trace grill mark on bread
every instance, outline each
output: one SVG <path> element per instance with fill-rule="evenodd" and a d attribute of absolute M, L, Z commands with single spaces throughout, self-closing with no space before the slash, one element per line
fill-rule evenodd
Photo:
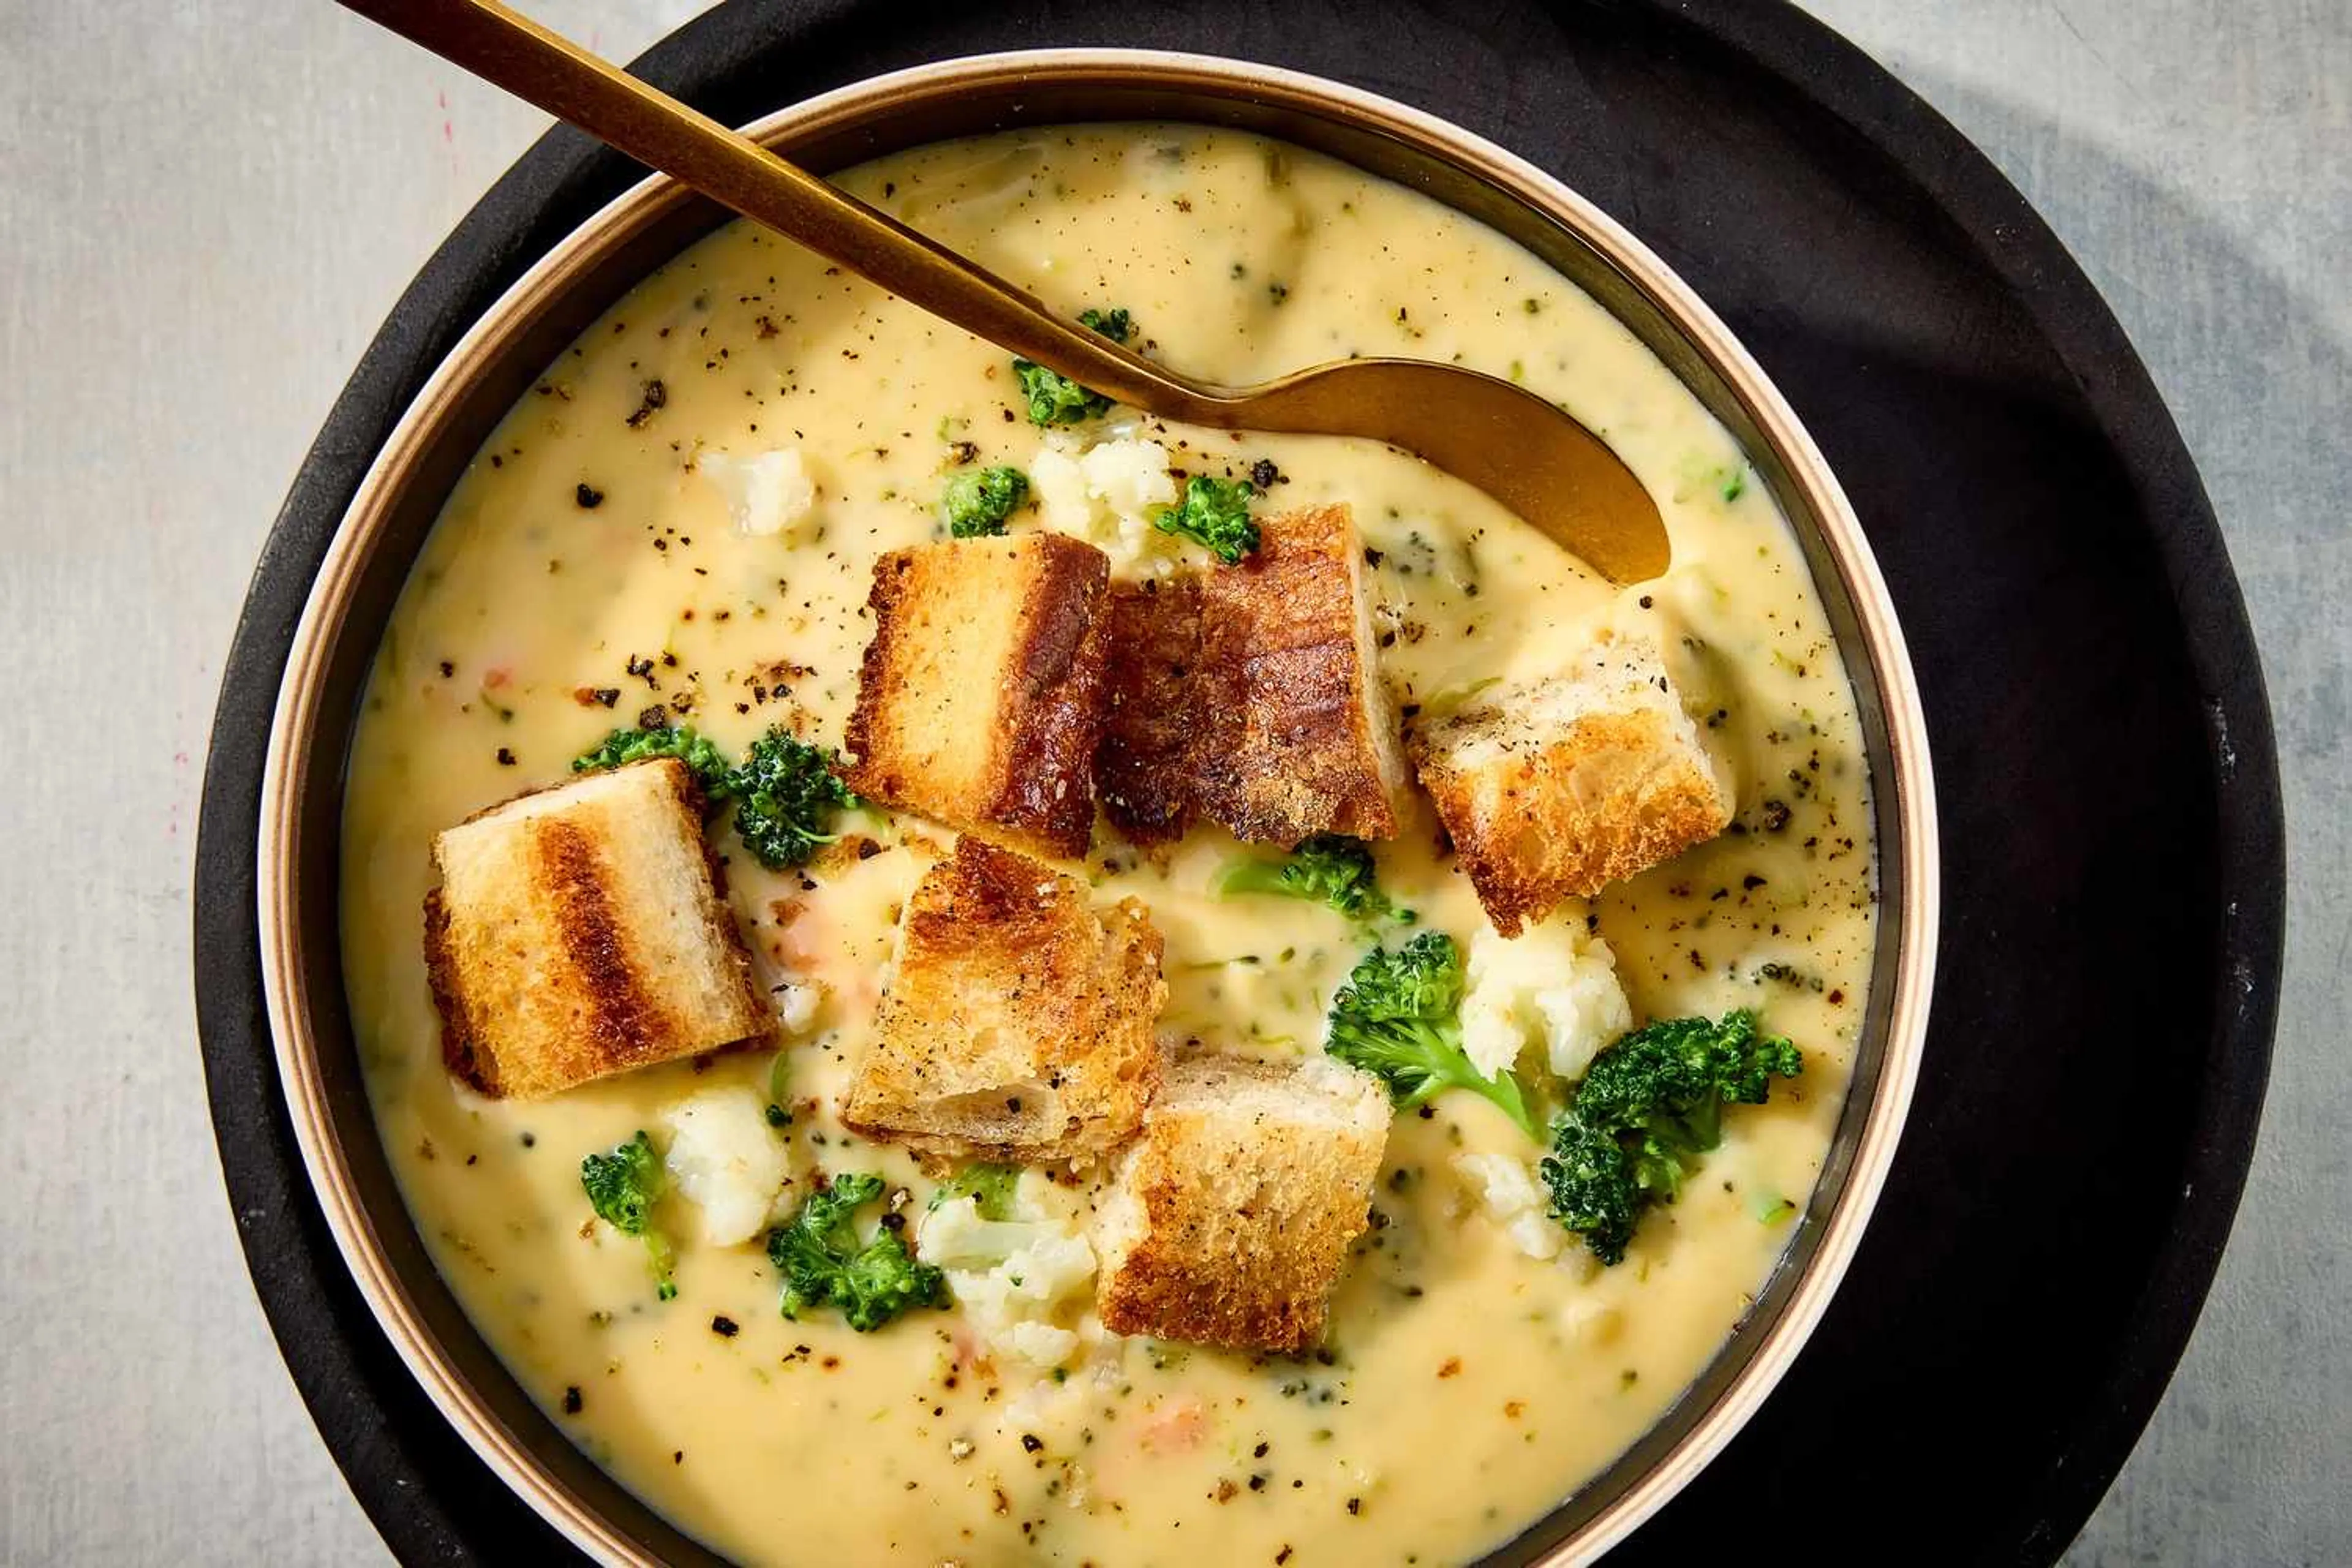
<path fill-rule="evenodd" d="M 1201 665 L 1202 586 L 1198 574 L 1112 584 L 1105 614 L 1106 676 L 1102 731 L 1095 760 L 1097 792 L 1108 817 L 1130 841 L 1148 846 L 1171 842 L 1184 834 L 1196 812 L 1194 779 L 1199 725 L 1190 686 Z"/>
<path fill-rule="evenodd" d="M 535 1099 L 629 1068 L 717 1049 L 771 1033 L 774 1017 L 755 984 L 734 919 L 720 895 L 719 867 L 703 829 L 700 796 L 682 763 L 665 757 L 524 794 L 436 837 L 432 855 L 443 883 L 426 896 L 425 942 L 428 977 L 442 1020 L 442 1054 L 451 1071 L 486 1094 Z"/>
<path fill-rule="evenodd" d="M 1399 825 L 1392 797 L 1404 781 L 1392 710 L 1379 679 L 1361 574 L 1361 550 L 1349 508 L 1331 505 L 1267 520 L 1259 550 L 1242 563 L 1213 572 L 1205 578 L 1201 679 L 1194 683 L 1205 726 L 1213 731 L 1197 786 L 1202 809 L 1242 838 L 1290 845 L 1318 833 L 1335 832 L 1370 839 L 1391 837 Z"/>
<path fill-rule="evenodd" d="M 1322 832 L 1388 838 L 1399 829 L 1395 800 L 1406 780 L 1392 708 L 1378 671 L 1359 540 L 1348 508 L 1334 505 L 1267 519 L 1258 551 L 1244 562 L 1150 584 L 1115 586 L 1108 612 L 1109 689 L 1097 767 L 1106 813 L 1133 841 L 1149 846 L 1178 838 L 1196 815 L 1211 817 L 1244 840 L 1291 845 Z"/>
<path fill-rule="evenodd" d="M 861 662 L 858 697 L 845 738 L 853 761 L 843 773 L 851 788 L 871 800 L 925 814 L 958 829 L 991 832 L 1020 847 L 1069 858 L 1085 854 L 1094 820 L 1092 760 L 1100 729 L 1104 647 L 1098 622 L 1108 583 L 1108 558 L 1084 542 L 1048 532 L 1012 538 L 950 541 L 890 552 L 877 562 L 867 605 L 876 627 Z M 958 668 L 950 661 L 978 658 L 984 649 L 985 665 Z"/>
<path fill-rule="evenodd" d="M 530 824 L 531 849 L 551 903 L 564 953 L 587 1005 L 583 1021 L 586 1041 L 600 1056 L 615 1060 L 639 1058 L 648 1044 L 668 1033 L 672 1026 L 667 1012 L 641 984 L 605 881 L 606 871 L 595 844 L 572 823 L 550 817 Z"/>
<path fill-rule="evenodd" d="M 986 819 L 1027 833 L 1068 857 L 1085 854 L 1095 815 L 1090 769 L 1101 726 L 1105 649 L 1102 610 L 1108 580 L 1108 559 L 1088 546 L 1082 552 L 1049 550 L 1041 574 L 1030 586 L 1021 636 L 1006 677 L 1016 691 L 1017 712 L 1001 763 L 1001 778 Z"/>

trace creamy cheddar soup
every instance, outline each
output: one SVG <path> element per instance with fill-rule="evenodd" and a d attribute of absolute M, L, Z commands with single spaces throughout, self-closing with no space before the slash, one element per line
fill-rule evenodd
<path fill-rule="evenodd" d="M 1192 374 L 1237 384 L 1352 353 L 1451 360 L 1525 383 L 1602 433 L 1657 498 L 1673 537 L 1674 569 L 1659 581 L 1615 590 L 1478 492 L 1376 443 L 1189 429 L 1127 410 L 1050 432 L 1028 422 L 1007 356 L 746 223 L 722 228 L 649 279 L 565 351 L 485 445 L 448 500 L 383 639 L 350 763 L 343 859 L 345 973 L 376 1115 L 415 1221 L 458 1298 L 515 1375 L 584 1450 L 680 1526 L 727 1555 L 755 1563 L 1439 1563 L 1475 1558 L 1544 1515 L 1654 1423 L 1722 1344 L 1781 1252 L 1822 1163 L 1855 1047 L 1875 929 L 1864 749 L 1848 680 L 1793 536 L 1724 429 L 1620 323 L 1518 247 L 1446 207 L 1319 156 L 1234 132 L 1150 125 L 1024 132 L 913 151 L 857 168 L 842 184 L 1068 311 L 1123 306 L 1145 351 Z M 1803 1076 L 1725 1115 L 1723 1142 L 1608 1268 L 1540 1210 L 1534 1145 L 1483 1098 L 1456 1091 L 1394 1121 L 1368 1229 L 1339 1283 L 1320 1352 L 1270 1359 L 1103 1333 L 1083 1289 L 1055 1310 L 1079 1348 L 1050 1368 L 1006 1352 L 964 1309 L 915 1311 L 868 1335 L 824 1310 L 788 1321 L 761 1247 L 708 1243 L 695 1205 L 673 1191 L 656 1216 L 677 1247 L 675 1300 L 657 1300 L 641 1245 L 592 1218 L 580 1164 L 715 1086 L 768 1101 L 772 1050 L 743 1051 L 627 1074 L 537 1102 L 484 1100 L 446 1075 L 418 941 L 435 833 L 527 788 L 562 782 L 573 757 L 656 706 L 736 753 L 774 724 L 836 746 L 855 697 L 875 557 L 940 536 L 942 484 L 972 464 L 1022 467 L 1036 491 L 1009 526 L 1083 532 L 1129 577 L 1203 559 L 1141 521 L 1155 470 L 1257 478 L 1260 512 L 1348 502 L 1375 564 L 1382 677 L 1407 715 L 1491 680 L 1559 669 L 1603 625 L 1654 637 L 1737 792 L 1729 833 L 1544 922 L 1530 938 L 1613 968 L 1635 1021 L 1750 1008 L 1804 1051 Z M 790 984 L 786 1213 L 824 1172 L 879 1172 L 918 1216 L 932 1186 L 902 1151 L 845 1134 L 834 1110 L 888 977 L 899 907 L 951 835 L 910 816 L 867 810 L 841 819 L 860 849 L 771 873 L 715 828 L 730 901 L 763 982 Z M 1100 825 L 1083 873 L 1103 900 L 1137 896 L 1166 938 L 1164 1037 L 1275 1054 L 1318 1051 L 1330 999 L 1370 938 L 1321 905 L 1211 890 L 1241 847 L 1202 826 L 1157 865 Z M 1495 937 L 1420 797 L 1399 837 L 1375 847 L 1382 889 L 1477 955 Z M 1025 1212 L 1082 1222 L 1088 1190 L 1028 1176 Z"/>

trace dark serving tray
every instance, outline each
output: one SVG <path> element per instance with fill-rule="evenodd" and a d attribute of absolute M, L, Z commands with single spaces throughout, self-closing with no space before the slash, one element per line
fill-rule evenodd
<path fill-rule="evenodd" d="M 2259 662 L 2214 518 L 2171 419 L 2116 322 L 2056 239 L 1984 157 L 1895 79 L 1821 26 L 1777 0 L 1717 0 L 1691 16 L 1661 0 L 1559 5 L 1200 0 L 1171 5 L 731 0 L 645 55 L 639 73 L 732 123 L 864 75 L 956 54 L 1052 45 L 1150 45 L 1300 68 L 1403 100 L 1485 134 L 1556 174 L 1646 239 L 1723 315 L 1786 394 L 1841 477 L 1869 534 L 1908 636 L 1925 696 L 1944 826 L 1943 950 L 1925 1068 L 1904 1144 L 1858 1259 L 1806 1352 L 1750 1426 L 1617 1559 L 1673 1563 L 1752 1543 L 1759 1508 L 1803 1498 L 1818 1559 L 2040 1563 L 2061 1552 L 2107 1487 L 2156 1404 L 2198 1314 L 2236 1206 L 2263 1096 L 2281 961 L 2284 843 L 2275 754 Z M 255 1281 L 301 1393 L 364 1509 L 409 1563 L 557 1561 L 571 1551 L 454 1437 L 375 1329 L 313 1205 L 282 1107 L 260 993 L 254 881 L 262 747 L 288 647 L 324 546 L 388 431 L 452 342 L 520 271 L 640 172 L 568 131 L 546 136 L 487 195 L 421 273 L 368 351 L 302 468 L 265 549 L 229 660 L 207 770 L 197 868 L 196 982 L 210 1099 L 231 1199 Z"/>

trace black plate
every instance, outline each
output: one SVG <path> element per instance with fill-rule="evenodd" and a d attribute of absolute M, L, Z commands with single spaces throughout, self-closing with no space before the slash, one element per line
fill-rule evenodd
<path fill-rule="evenodd" d="M 984 49 L 1096 43 L 1204 50 L 1297 68 L 1389 94 L 1487 135 L 1559 175 L 1653 245 L 1728 321 L 1791 401 L 1844 482 L 1878 554 L 1920 671 L 1944 819 L 1943 952 L 1925 1068 L 1905 1142 L 1863 1250 L 1809 1349 L 1750 1426 L 1618 1559 L 1668 1563 L 1751 1545 L 1761 1510 L 1801 1498 L 1823 1559 L 2046 1563 L 2081 1527 L 2152 1411 L 2198 1314 L 2237 1203 L 2266 1080 L 2283 937 L 2283 827 L 2270 717 L 2248 624 L 2209 503 L 2170 419 L 2118 326 L 2062 247 L 1981 154 L 1898 83 L 1822 26 L 1774 0 L 1717 4 L 1695 19 L 1654 0 L 1570 6 L 1380 4 L 1322 7 L 1219 0 L 1161 7 L 732 2 L 644 56 L 639 73 L 732 123 L 878 70 Z M 633 165 L 558 131 L 504 177 L 426 266 L 371 347 L 299 473 L 264 552 L 229 660 L 207 770 L 197 868 L 196 991 L 213 1114 L 248 1265 L 300 1391 L 363 1507 L 399 1555 L 412 1563 L 549 1560 L 569 1550 L 456 1440 L 391 1352 L 343 1269 L 311 1198 L 281 1105 L 259 991 L 254 875 L 261 748 L 295 623 L 327 542 L 385 435 L 454 341 L 532 260 L 636 176 Z"/>

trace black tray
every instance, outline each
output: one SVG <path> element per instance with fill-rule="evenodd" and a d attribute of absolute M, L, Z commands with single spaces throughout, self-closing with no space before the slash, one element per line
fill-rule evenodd
<path fill-rule="evenodd" d="M 1734 0 L 1686 16 L 1660 0 L 1585 5 L 991 5 L 732 2 L 664 40 L 635 68 L 730 123 L 873 72 L 962 53 L 1051 45 L 1143 45 L 1231 55 L 1313 71 L 1406 100 L 1487 135 L 1555 173 L 1650 242 L 1725 317 L 1793 403 L 1853 496 L 1904 621 L 1923 686 L 1944 825 L 1943 951 L 1925 1067 L 1906 1141 L 1852 1274 L 1783 1386 L 1705 1475 L 1621 1551 L 1619 1561 L 1673 1563 L 1751 1547 L 1772 1503 L 1809 1501 L 1806 1529 L 1822 1561 L 2047 1562 L 2076 1533 L 2143 1428 L 2198 1315 L 2237 1202 L 2263 1100 L 2281 964 L 2283 851 L 2276 760 L 2258 659 L 2214 518 L 2173 424 L 2117 324 L 2060 245 L 1981 153 L 1868 58 L 1787 5 Z M 207 770 L 197 868 L 196 991 L 213 1115 L 248 1265 L 297 1383 L 362 1506 L 407 1562 L 551 1561 L 570 1551 L 457 1442 L 394 1357 L 341 1267 L 309 1192 L 282 1109 L 259 993 L 253 876 L 262 743 L 296 618 L 329 537 L 387 432 L 455 339 L 526 266 L 638 174 L 634 166 L 559 130 L 502 178 L 424 269 L 369 350 L 303 466 L 264 552 L 229 660 Z"/>

